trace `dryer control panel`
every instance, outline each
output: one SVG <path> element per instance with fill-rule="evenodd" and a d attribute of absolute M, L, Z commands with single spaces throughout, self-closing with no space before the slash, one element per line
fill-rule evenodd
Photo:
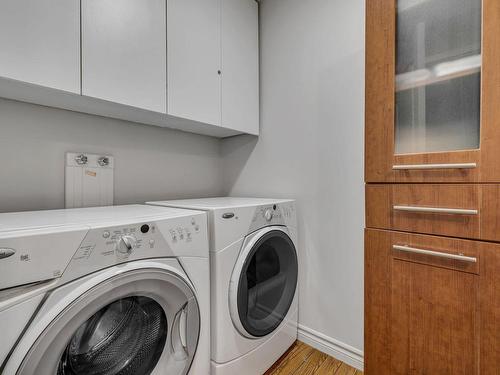
<path fill-rule="evenodd" d="M 256 208 L 251 222 L 250 232 L 261 228 L 267 226 L 273 225 L 296 226 L 295 219 L 296 218 L 295 211 L 295 206 L 294 202 L 285 202 L 287 203 L 272 204 L 260 206 Z"/>

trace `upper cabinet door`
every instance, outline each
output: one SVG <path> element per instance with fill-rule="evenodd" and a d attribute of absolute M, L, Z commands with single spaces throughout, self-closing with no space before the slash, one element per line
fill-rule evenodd
<path fill-rule="evenodd" d="M 496 0 L 400 0 L 388 1 L 368 0 L 366 27 L 366 182 L 500 182 L 500 104 L 500 11 L 500 2 Z"/>
<path fill-rule="evenodd" d="M 167 0 L 168 6 L 168 30 L 167 34 L 168 42 L 167 46 L 168 52 L 168 114 L 174 116 L 219 126 L 221 122 L 221 88 L 220 71 L 221 67 L 220 26 L 220 0 Z"/>
<path fill-rule="evenodd" d="M 0 76 L 30 83 L 80 94 L 80 0 L 1 0 L 0 5 Z"/>
<path fill-rule="evenodd" d="M 166 114 L 167 97 L 166 66 L 166 0 L 82 0 L 82 94 L 88 96 Z"/>
<path fill-rule="evenodd" d="M 222 126 L 255 135 L 259 135 L 259 42 L 258 19 L 258 3 L 254 0 L 222 0 Z"/>

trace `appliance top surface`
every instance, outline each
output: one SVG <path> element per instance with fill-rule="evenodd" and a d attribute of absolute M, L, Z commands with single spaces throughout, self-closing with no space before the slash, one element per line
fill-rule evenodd
<path fill-rule="evenodd" d="M 108 223 L 128 221 L 128 222 L 141 221 L 145 219 L 152 219 L 159 220 L 197 215 L 203 215 L 203 213 L 175 208 L 141 205 L 125 205 L 123 206 L 115 206 L 84 208 L 53 210 L 6 213 L 0 214 L 0 232 L 35 229 L 49 227 L 60 227 L 76 225 L 86 225 L 90 226 Z"/>
<path fill-rule="evenodd" d="M 258 206 L 270 204 L 277 204 L 294 201 L 291 199 L 276 199 L 254 198 L 224 197 L 219 197 L 217 198 L 209 198 L 193 199 L 147 202 L 147 204 L 182 208 L 208 211 L 213 210 L 233 208 Z"/>

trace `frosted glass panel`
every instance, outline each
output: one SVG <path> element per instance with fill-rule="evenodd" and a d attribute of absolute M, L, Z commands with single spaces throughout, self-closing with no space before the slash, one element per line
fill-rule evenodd
<path fill-rule="evenodd" d="M 395 148 L 396 154 L 474 149 L 479 148 L 480 116 L 481 33 L 481 0 L 397 0 L 397 26 L 396 89 Z"/>

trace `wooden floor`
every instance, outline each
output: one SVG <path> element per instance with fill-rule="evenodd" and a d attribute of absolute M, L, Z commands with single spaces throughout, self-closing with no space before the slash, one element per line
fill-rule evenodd
<path fill-rule="evenodd" d="M 265 375 L 362 375 L 362 372 L 351 367 L 342 362 L 327 355 L 301 342 L 297 341 L 273 366 Z"/>

